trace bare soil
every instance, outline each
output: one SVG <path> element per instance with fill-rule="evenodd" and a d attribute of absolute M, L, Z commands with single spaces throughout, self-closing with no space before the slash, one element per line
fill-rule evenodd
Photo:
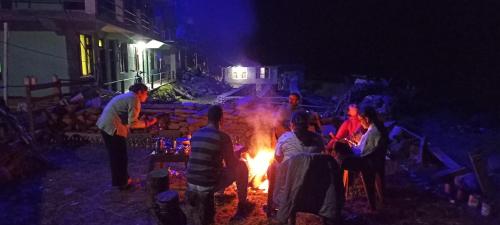
<path fill-rule="evenodd" d="M 110 186 L 110 175 L 106 150 L 101 146 L 84 146 L 74 149 L 55 149 L 48 153 L 49 158 L 58 168 L 15 183 L 1 186 L 0 193 L 0 224 L 18 225 L 23 224 L 141 224 L 158 224 L 147 203 L 147 192 L 145 188 L 149 151 L 142 149 L 129 149 L 129 174 L 140 182 L 137 189 L 130 191 L 117 191 Z M 367 203 L 361 190 L 351 194 L 344 209 L 345 224 L 420 224 L 424 225 L 439 224 L 457 225 L 462 224 L 500 224 L 498 216 L 483 217 L 479 215 L 479 209 L 468 208 L 465 203 L 451 204 L 445 195 L 441 194 L 441 186 L 432 185 L 401 169 L 401 172 L 387 177 L 386 203 L 377 213 L 369 213 L 365 210 Z M 229 222 L 230 217 L 235 213 L 237 200 L 235 190 L 231 187 L 226 190 L 225 195 L 217 200 L 216 224 L 277 224 L 272 220 L 267 219 L 261 208 L 266 200 L 266 194 L 259 191 L 249 191 L 249 200 L 256 203 L 255 209 L 246 220 L 238 222 Z M 179 191 L 182 200 L 185 189 L 184 167 L 182 163 L 168 164 L 171 169 L 171 189 Z M 299 214 L 297 224 L 320 224 L 319 217 L 309 214 Z"/>

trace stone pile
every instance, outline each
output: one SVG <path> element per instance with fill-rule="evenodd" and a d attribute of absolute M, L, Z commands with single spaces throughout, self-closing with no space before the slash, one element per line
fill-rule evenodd
<path fill-rule="evenodd" d="M 143 106 L 143 111 L 148 114 L 161 113 L 167 114 L 159 122 L 158 127 L 161 131 L 167 133 L 180 132 L 180 136 L 184 136 L 193 133 L 200 128 L 206 125 L 208 121 L 207 114 L 209 105 L 190 103 L 180 103 L 178 104 L 148 104 Z M 245 145 L 249 144 L 252 134 L 251 126 L 247 123 L 243 117 L 244 112 L 240 111 L 235 103 L 227 103 L 223 105 L 224 114 L 222 130 L 229 134 L 234 142 Z"/>
<path fill-rule="evenodd" d="M 187 74 L 180 79 L 180 81 L 177 85 L 178 87 L 182 87 L 186 92 L 195 97 L 200 97 L 210 95 L 217 95 L 228 91 L 232 88 L 228 85 L 209 76 L 199 75 Z"/>

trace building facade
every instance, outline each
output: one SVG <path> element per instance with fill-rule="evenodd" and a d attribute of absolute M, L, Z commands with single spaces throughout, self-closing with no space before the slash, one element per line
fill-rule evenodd
<path fill-rule="evenodd" d="M 24 95 L 23 82 L 25 76 L 34 76 L 38 83 L 50 82 L 54 74 L 61 79 L 75 80 L 88 79 L 94 79 L 97 85 L 117 91 L 122 91 L 123 87 L 128 88 L 134 81 L 134 77 L 139 75 L 145 83 L 151 83 L 158 79 L 161 72 L 163 76 L 174 76 L 179 67 L 180 52 L 176 47 L 173 35 L 175 31 L 175 0 L 1 0 L 0 22 L 8 24 L 7 55 L 3 56 L 3 35 L 0 35 L 1 44 L 0 59 L 7 57 L 7 65 L 2 65 L 2 69 L 7 68 L 9 90 L 8 94 L 14 96 L 20 96 Z M 122 83 L 118 80 L 127 80 Z"/>

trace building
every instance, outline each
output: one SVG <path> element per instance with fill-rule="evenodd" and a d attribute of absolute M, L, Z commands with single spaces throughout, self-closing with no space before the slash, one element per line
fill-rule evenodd
<path fill-rule="evenodd" d="M 255 84 L 257 87 L 257 91 L 260 90 L 262 85 L 270 85 L 275 86 L 275 89 L 279 91 L 285 91 L 298 92 L 298 84 L 304 79 L 304 67 L 299 65 L 278 65 L 276 66 L 232 66 L 223 68 L 222 72 L 224 81 L 231 86 L 236 88 L 246 84 Z"/>
<path fill-rule="evenodd" d="M 7 65 L 2 65 L 2 69 L 7 66 L 8 74 L 9 96 L 20 96 L 24 95 L 23 81 L 25 76 L 34 76 L 38 83 L 50 82 L 53 75 L 57 75 L 61 79 L 75 80 L 88 79 L 94 79 L 99 86 L 119 91 L 133 83 L 135 75 L 139 75 L 146 84 L 159 79 L 160 72 L 164 76 L 175 76 L 181 56 L 176 48 L 173 36 L 175 32 L 175 0 L 1 0 L 0 22 L 8 24 L 7 59 Z M 1 45 L 0 57 L 3 61 L 3 35 L 0 35 Z M 116 80 L 125 80 L 123 83 Z"/>

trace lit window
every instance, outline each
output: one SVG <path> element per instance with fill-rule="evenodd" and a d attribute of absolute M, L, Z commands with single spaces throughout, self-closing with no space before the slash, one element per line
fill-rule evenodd
<path fill-rule="evenodd" d="M 248 79 L 248 68 L 246 67 L 236 66 L 231 68 L 232 79 L 239 80 L 244 79 Z"/>
<path fill-rule="evenodd" d="M 92 68 L 91 64 L 93 59 L 92 54 L 92 48 L 90 39 L 91 38 L 87 35 L 80 34 L 80 44 L 81 62 L 82 76 L 88 76 L 92 74 Z"/>
<path fill-rule="evenodd" d="M 266 70 L 265 67 L 261 67 L 260 70 L 260 77 L 261 79 L 265 79 L 266 77 L 266 72 L 265 74 Z"/>

